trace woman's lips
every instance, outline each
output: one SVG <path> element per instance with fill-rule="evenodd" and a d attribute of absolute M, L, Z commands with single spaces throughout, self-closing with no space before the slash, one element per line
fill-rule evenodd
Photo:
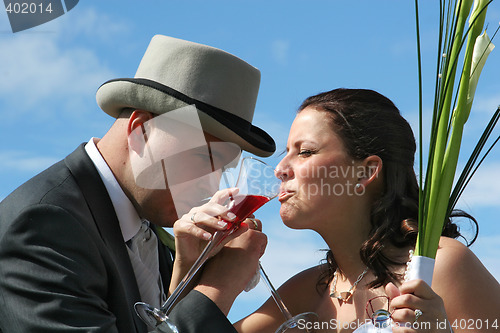
<path fill-rule="evenodd" d="M 283 202 L 289 199 L 294 193 L 290 191 L 282 191 L 279 193 L 278 200 L 281 202 Z"/>

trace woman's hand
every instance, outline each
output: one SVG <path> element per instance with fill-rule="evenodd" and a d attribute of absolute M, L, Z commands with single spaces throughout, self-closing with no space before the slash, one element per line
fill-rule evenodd
<path fill-rule="evenodd" d="M 386 293 L 390 299 L 390 309 L 394 323 L 393 332 L 397 333 L 416 332 L 445 332 L 450 333 L 450 329 L 442 298 L 433 291 L 428 284 L 421 280 L 412 280 L 403 283 L 398 289 L 394 284 L 390 283 L 386 286 Z"/>
<path fill-rule="evenodd" d="M 203 250 L 208 242 L 216 231 L 224 230 L 229 226 L 227 225 L 237 217 L 227 208 L 227 204 L 231 197 L 236 195 L 239 191 L 236 187 L 219 191 L 205 204 L 201 206 L 193 208 L 174 223 L 173 230 L 175 237 L 176 252 L 173 272 L 170 287 L 171 293 L 192 266 Z M 218 247 L 213 250 L 212 256 L 218 253 L 224 245 L 244 232 L 249 229 L 261 230 L 261 224 L 259 220 L 254 219 L 252 214 L 250 218 L 241 223 L 241 226 L 225 238 Z"/>
<path fill-rule="evenodd" d="M 227 228 L 227 222 L 232 221 L 235 217 L 224 204 L 233 196 L 237 193 L 237 189 L 232 188 L 219 191 L 205 204 L 201 206 L 193 208 L 174 223 L 173 230 L 176 241 L 176 263 L 184 267 L 191 267 L 200 254 L 215 231 L 223 230 Z"/>

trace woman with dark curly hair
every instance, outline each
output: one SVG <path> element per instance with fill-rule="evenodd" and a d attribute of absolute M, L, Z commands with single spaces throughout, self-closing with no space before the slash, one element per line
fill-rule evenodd
<path fill-rule="evenodd" d="M 413 168 L 416 146 L 414 136 L 410 126 L 390 100 L 375 91 L 360 89 L 338 89 L 307 98 L 302 104 L 290 130 L 286 154 L 277 167 L 277 176 L 282 179 L 280 216 L 286 225 L 294 229 L 312 229 L 322 236 L 329 248 L 324 263 L 297 274 L 284 284 L 279 291 L 292 314 L 313 311 L 319 315 L 319 321 L 311 326 L 317 332 L 357 332 L 367 331 L 373 311 L 386 306 L 391 314 L 393 332 L 451 332 L 464 332 L 471 327 L 462 323 L 473 323 L 473 332 L 491 332 L 500 327 L 500 285 L 469 249 L 455 238 L 461 236 L 456 225 L 449 220 L 445 225 L 436 258 L 432 288 L 421 280 L 404 281 L 404 275 L 410 251 L 414 249 L 418 225 L 418 182 Z M 261 308 L 235 325 L 240 332 L 274 332 L 283 321 L 283 317 L 272 300 L 268 300 Z M 461 211 L 453 214 L 472 218 Z"/>

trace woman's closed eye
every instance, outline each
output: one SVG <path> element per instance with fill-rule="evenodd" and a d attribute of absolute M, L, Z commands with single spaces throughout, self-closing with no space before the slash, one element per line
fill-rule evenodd
<path fill-rule="evenodd" d="M 310 149 L 301 149 L 298 154 L 299 155 L 302 157 L 308 157 L 314 154 L 315 152 L 314 150 Z"/>

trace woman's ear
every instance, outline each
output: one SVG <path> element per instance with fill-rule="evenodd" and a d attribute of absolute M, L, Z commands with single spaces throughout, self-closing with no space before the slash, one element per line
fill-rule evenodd
<path fill-rule="evenodd" d="M 127 125 L 127 132 L 129 148 L 136 152 L 140 156 L 142 156 L 144 147 L 147 140 L 147 133 L 144 124 L 149 120 L 153 118 L 153 115 L 149 112 L 141 110 L 134 110 L 130 116 Z"/>
<path fill-rule="evenodd" d="M 378 183 L 377 180 L 382 174 L 382 167 L 383 165 L 382 160 L 379 156 L 375 155 L 371 155 L 364 159 L 362 164 L 364 169 L 364 174 L 359 177 L 358 181 L 362 186 L 366 188 L 370 184 L 374 183 L 374 184 Z"/>

